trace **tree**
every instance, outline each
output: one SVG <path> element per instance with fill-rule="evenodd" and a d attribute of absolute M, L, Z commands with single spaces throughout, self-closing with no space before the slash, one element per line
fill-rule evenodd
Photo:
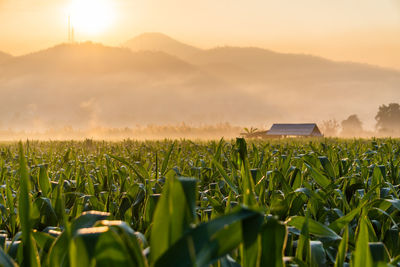
<path fill-rule="evenodd" d="M 256 138 L 261 137 L 266 134 L 264 133 L 266 132 L 261 132 L 256 128 L 251 127 L 250 129 L 248 128 L 244 128 L 245 132 L 246 133 L 241 133 L 242 136 L 246 138 Z"/>
<path fill-rule="evenodd" d="M 342 121 L 341 125 L 342 127 L 342 135 L 347 136 L 360 136 L 363 131 L 362 127 L 362 123 L 356 114 L 352 114 L 354 115 L 350 115 L 347 119 Z"/>
<path fill-rule="evenodd" d="M 323 121 L 322 128 L 323 132 L 325 136 L 336 136 L 338 132 L 339 126 L 338 122 L 334 119 L 333 120 Z"/>
<path fill-rule="evenodd" d="M 258 129 L 256 128 L 251 127 L 250 129 L 248 128 L 244 128 L 245 132 L 248 134 L 252 134 L 258 131 Z"/>
<path fill-rule="evenodd" d="M 379 132 L 390 133 L 400 132 L 400 105 L 397 103 L 391 103 L 388 105 L 384 105 L 380 106 L 377 114 L 375 118 L 377 122 L 376 126 Z"/>

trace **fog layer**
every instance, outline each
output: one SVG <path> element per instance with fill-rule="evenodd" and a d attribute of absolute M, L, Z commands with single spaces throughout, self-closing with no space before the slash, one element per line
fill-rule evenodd
<path fill-rule="evenodd" d="M 233 125 L 267 127 L 276 122 L 319 122 L 334 118 L 342 120 L 353 114 L 358 114 L 366 129 L 373 129 L 375 123 L 374 118 L 380 105 L 398 101 L 400 97 L 400 72 L 356 63 L 333 62 L 317 57 L 306 55 L 282 54 L 256 48 L 221 47 L 209 50 L 203 50 L 180 43 L 161 34 L 146 34 L 128 41 L 123 48 L 107 47 L 100 44 L 86 43 L 64 44 L 21 57 L 12 57 L 0 53 L 0 129 L 35 131 L 66 126 L 81 129 L 100 127 L 133 127 L 151 124 L 161 125 L 187 123 L 192 125 L 213 124 L 228 122 Z"/>

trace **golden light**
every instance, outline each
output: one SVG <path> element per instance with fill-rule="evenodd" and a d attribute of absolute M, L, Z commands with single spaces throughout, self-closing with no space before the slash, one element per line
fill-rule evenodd
<path fill-rule="evenodd" d="M 85 34 L 98 34 L 104 31 L 111 26 L 114 20 L 115 16 L 113 7 L 112 0 L 73 0 L 68 9 L 68 16 L 70 17 L 71 25 L 75 31 Z"/>

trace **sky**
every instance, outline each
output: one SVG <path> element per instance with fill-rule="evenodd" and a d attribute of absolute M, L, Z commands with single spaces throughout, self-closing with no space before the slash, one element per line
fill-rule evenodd
<path fill-rule="evenodd" d="M 0 50 L 15 55 L 27 54 L 68 40 L 68 16 L 80 16 L 75 25 L 75 40 L 80 41 L 90 40 L 118 46 L 133 37 L 144 32 L 162 32 L 183 42 L 204 48 L 229 45 L 240 46 L 256 46 L 283 52 L 312 54 L 342 61 L 354 61 L 387 67 L 400 69 L 400 0 L 223 0 L 72 0 L 0 0 Z M 85 17 L 93 22 L 90 26 Z M 101 7 L 96 7 L 96 2 L 101 3 Z"/>

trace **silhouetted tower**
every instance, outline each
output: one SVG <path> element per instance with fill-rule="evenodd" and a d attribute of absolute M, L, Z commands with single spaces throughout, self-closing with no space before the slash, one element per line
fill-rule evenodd
<path fill-rule="evenodd" d="M 74 29 L 75 28 L 71 27 L 71 43 L 74 43 L 75 42 L 74 35 Z"/>
<path fill-rule="evenodd" d="M 70 25 L 71 27 L 70 22 L 70 16 L 68 16 L 68 42 L 72 41 L 71 40 L 71 38 Z"/>
<path fill-rule="evenodd" d="M 68 42 L 70 43 L 74 43 L 74 29 L 72 25 L 71 24 L 71 19 L 69 15 L 68 18 Z"/>

